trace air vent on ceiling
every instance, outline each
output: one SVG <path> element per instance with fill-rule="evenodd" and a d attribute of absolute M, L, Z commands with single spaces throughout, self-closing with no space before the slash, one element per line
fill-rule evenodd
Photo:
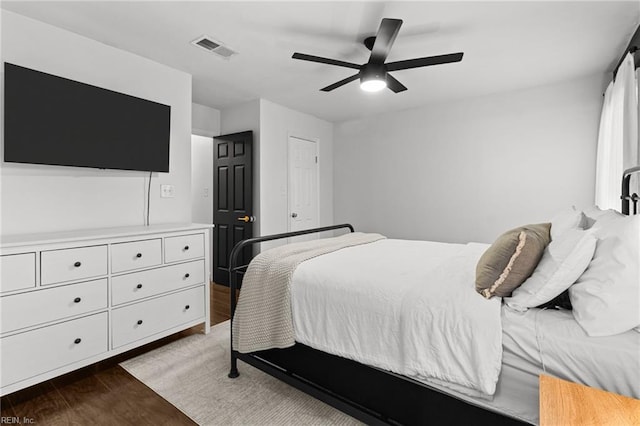
<path fill-rule="evenodd" d="M 208 36 L 202 36 L 190 42 L 194 45 L 210 52 L 218 55 L 225 59 L 229 59 L 233 55 L 237 54 L 237 52 L 217 41 Z"/>

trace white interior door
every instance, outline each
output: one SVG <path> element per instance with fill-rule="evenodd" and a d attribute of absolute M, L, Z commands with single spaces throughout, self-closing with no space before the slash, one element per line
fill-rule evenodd
<path fill-rule="evenodd" d="M 318 167 L 317 142 L 306 140 L 290 136 L 289 141 L 288 173 L 289 179 L 289 189 L 288 193 L 289 203 L 289 231 L 297 231 L 317 227 L 319 222 L 318 181 Z"/>

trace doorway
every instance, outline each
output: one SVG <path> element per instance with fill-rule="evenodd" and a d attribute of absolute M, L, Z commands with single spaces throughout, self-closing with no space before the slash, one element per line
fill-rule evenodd
<path fill-rule="evenodd" d="M 253 224 L 255 220 L 253 213 L 253 135 L 251 131 L 213 137 L 213 222 L 215 226 L 213 230 L 213 276 L 214 282 L 225 286 L 229 286 L 229 256 L 234 245 L 238 242 L 253 236 Z M 240 256 L 240 265 L 248 264 L 252 257 L 252 253 L 249 247 Z M 239 274 L 238 283 L 243 279 Z"/>

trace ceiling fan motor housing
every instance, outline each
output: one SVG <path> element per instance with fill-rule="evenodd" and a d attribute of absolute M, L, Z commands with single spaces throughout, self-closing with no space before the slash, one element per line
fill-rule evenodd
<path fill-rule="evenodd" d="M 384 64 L 368 63 L 363 65 L 360 72 L 360 76 L 361 82 L 372 80 L 386 80 L 387 69 Z"/>
<path fill-rule="evenodd" d="M 370 51 L 372 50 L 375 43 L 376 37 L 374 36 L 370 36 L 372 37 L 367 37 L 363 42 L 366 48 Z"/>

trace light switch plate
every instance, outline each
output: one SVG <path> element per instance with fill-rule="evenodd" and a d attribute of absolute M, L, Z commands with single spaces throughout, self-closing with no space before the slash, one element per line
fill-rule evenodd
<path fill-rule="evenodd" d="M 175 196 L 174 191 L 174 185 L 163 185 L 165 184 L 161 185 L 161 195 L 160 193 L 161 198 L 172 198 Z"/>

